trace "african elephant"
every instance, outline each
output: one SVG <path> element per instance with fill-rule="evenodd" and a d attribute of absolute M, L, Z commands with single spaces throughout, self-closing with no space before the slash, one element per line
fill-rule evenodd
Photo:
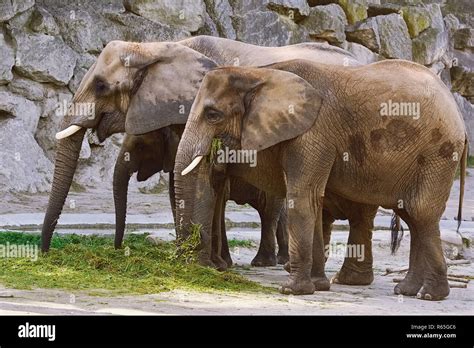
<path fill-rule="evenodd" d="M 409 225 L 411 240 L 409 271 L 403 281 L 395 287 L 395 293 L 430 300 L 441 300 L 449 294 L 446 264 L 441 247 L 439 225 L 458 165 L 461 160 L 461 192 L 463 188 L 467 153 L 467 140 L 464 123 L 451 93 L 438 77 L 423 66 L 403 60 L 389 60 L 358 67 L 325 65 L 305 60 L 294 60 L 272 64 L 262 68 L 228 67 L 216 69 L 207 74 L 194 101 L 175 159 L 175 188 L 177 200 L 187 189 L 204 186 L 207 164 L 199 165 L 208 153 L 215 138 L 220 139 L 226 151 L 237 151 L 244 158 L 258 152 L 258 171 L 243 162 L 226 167 L 262 190 L 287 196 L 288 212 L 290 267 L 289 280 L 279 289 L 286 294 L 310 294 L 319 289 L 329 289 L 329 283 L 324 271 L 323 200 L 327 191 L 357 204 L 374 205 L 394 210 Z M 181 218 L 193 213 L 176 207 L 177 218 L 182 222 L 180 228 L 186 228 L 187 221 Z M 270 188 L 262 176 L 278 177 L 282 184 Z M 459 215 L 461 215 L 462 195 L 460 195 Z"/>
<path fill-rule="evenodd" d="M 179 134 L 169 127 L 167 127 L 142 135 L 133 136 L 131 135 L 125 135 L 114 169 L 113 184 L 113 192 L 114 198 L 116 223 L 115 240 L 114 244 L 116 248 L 121 248 L 125 229 L 127 205 L 127 200 L 129 181 L 132 174 L 137 172 L 137 181 L 141 182 L 146 180 L 158 172 L 163 171 L 169 174 L 169 193 L 171 206 L 174 214 L 174 185 L 173 176 L 174 160 L 182 129 L 178 130 Z"/>
<path fill-rule="evenodd" d="M 137 181 L 145 181 L 156 173 L 162 170 L 169 173 L 170 199 L 173 212 L 175 208 L 173 172 L 175 156 L 180 137 L 184 127 L 180 126 L 167 127 L 141 135 L 134 136 L 126 134 L 115 166 L 113 186 L 116 219 L 115 248 L 121 248 L 125 228 L 128 186 L 131 175 L 137 171 Z M 248 204 L 257 210 L 262 222 L 262 235 L 259 252 L 251 264 L 257 266 L 275 265 L 277 261 L 275 255 L 273 230 L 277 230 L 277 238 L 279 242 L 278 261 L 283 264 L 288 260 L 287 239 L 280 222 L 278 227 L 271 225 L 279 222 L 280 212 L 280 202 L 268 197 L 264 192 L 239 179 L 234 179 L 229 182 L 229 191 L 226 200 L 233 200 L 240 204 Z M 222 243 L 222 257 L 227 265 L 218 265 L 218 269 L 223 269 L 231 265 L 232 261 L 226 239 Z M 221 226 L 222 232 L 222 239 L 226 237 L 224 221 Z"/>
<path fill-rule="evenodd" d="M 140 135 L 172 126 L 185 124 L 188 116 L 189 110 L 205 73 L 219 65 L 263 65 L 298 57 L 335 64 L 354 65 L 358 64 L 354 58 L 344 50 L 326 44 L 316 43 L 306 43 L 283 47 L 261 47 L 225 39 L 205 36 L 200 36 L 177 42 L 147 43 L 131 43 L 119 41 L 111 41 L 100 54 L 97 61 L 86 74 L 72 100 L 72 107 L 65 116 L 61 127 L 62 131 L 57 134 L 58 141 L 52 187 L 42 229 L 42 251 L 49 250 L 51 237 L 60 215 L 74 175 L 82 142 L 86 129 L 94 129 L 101 141 L 114 133 L 125 132 L 132 135 Z M 203 244 L 212 239 L 203 235 Z M 217 207 L 211 207 L 211 211 L 215 211 Z"/>

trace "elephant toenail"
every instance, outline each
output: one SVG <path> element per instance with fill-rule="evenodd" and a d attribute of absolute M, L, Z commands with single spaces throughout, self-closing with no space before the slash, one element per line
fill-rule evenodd
<path fill-rule="evenodd" d="M 417 293 L 416 297 L 417 299 L 421 299 L 422 298 L 422 294 L 421 293 Z"/>
<path fill-rule="evenodd" d="M 429 294 L 425 294 L 425 300 L 432 300 L 432 296 Z"/>

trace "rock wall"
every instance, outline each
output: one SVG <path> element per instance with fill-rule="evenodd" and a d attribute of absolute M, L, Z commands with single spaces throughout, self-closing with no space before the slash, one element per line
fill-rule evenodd
<path fill-rule="evenodd" d="M 57 107 L 70 100 L 87 70 L 107 43 L 115 39 L 131 41 L 170 41 L 201 34 L 220 36 L 260 45 L 279 46 L 301 42 L 322 40 L 346 49 L 366 63 L 389 58 L 409 59 L 428 66 L 439 75 L 452 90 L 466 121 L 472 143 L 474 143 L 474 87 L 473 82 L 474 54 L 473 5 L 470 0 L 244 0 L 76 0 L 0 0 L 0 191 L 25 191 L 33 193 L 47 191 L 52 177 L 55 144 L 54 135 L 57 131 L 61 116 Z M 113 168 L 122 137 L 116 135 L 99 144 L 94 134 L 88 134 L 84 141 L 74 187 L 103 185 L 111 187 Z M 145 190 L 154 187 L 160 178 L 156 177 L 140 187 Z"/>

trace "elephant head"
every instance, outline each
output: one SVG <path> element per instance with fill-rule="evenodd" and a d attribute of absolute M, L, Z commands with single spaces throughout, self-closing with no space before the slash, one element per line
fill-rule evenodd
<path fill-rule="evenodd" d="M 321 104 L 319 95 L 310 84 L 298 76 L 289 72 L 262 68 L 239 68 L 227 67 L 213 70 L 206 75 L 192 107 L 178 150 L 175 162 L 175 180 L 176 200 L 185 203 L 176 205 L 176 216 L 181 234 L 186 235 L 192 223 L 204 223 L 209 220 L 206 214 L 206 198 L 205 191 L 211 176 L 215 171 L 210 164 L 209 158 L 214 138 L 220 139 L 223 148 L 229 151 L 241 151 L 241 159 L 248 158 L 251 151 L 259 154 L 258 168 L 276 168 L 265 162 L 277 157 L 269 153 L 270 149 L 277 151 L 275 145 L 304 133 L 314 124 Z M 260 178 L 266 174 L 244 163 L 233 165 L 240 171 L 256 172 L 255 176 Z M 263 187 L 258 187 L 278 196 L 285 196 L 286 187 Z M 281 177 L 280 182 L 284 183 L 284 172 L 272 171 L 272 175 Z M 223 165 L 217 156 L 217 167 Z"/>
<path fill-rule="evenodd" d="M 77 164 L 82 141 L 87 128 L 94 129 L 101 141 L 112 134 L 126 131 L 133 135 L 143 134 L 175 124 L 182 124 L 186 122 L 189 110 L 204 74 L 210 69 L 215 67 L 215 63 L 196 51 L 177 43 L 131 43 L 119 41 L 112 41 L 104 49 L 99 56 L 96 63 L 91 67 L 83 79 L 62 122 L 62 130 L 55 136 L 58 140 L 53 181 L 49 201 L 42 228 L 42 250 L 48 252 L 52 235 L 60 215 L 73 178 Z"/>

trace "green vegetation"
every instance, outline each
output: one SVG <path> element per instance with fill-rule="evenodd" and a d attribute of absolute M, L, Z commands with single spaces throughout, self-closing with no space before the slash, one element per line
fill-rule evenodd
<path fill-rule="evenodd" d="M 182 257 L 177 257 L 176 246 L 171 242 L 153 246 L 145 241 L 146 235 L 129 235 L 124 242 L 124 249 L 115 251 L 111 237 L 67 235 L 53 237 L 50 252 L 39 256 L 36 262 L 26 258 L 0 258 L 0 281 L 4 286 L 23 289 L 40 288 L 59 288 L 69 290 L 84 290 L 91 294 L 100 294 L 104 289 L 108 295 L 154 293 L 176 289 L 203 291 L 211 291 L 266 292 L 271 290 L 248 280 L 233 271 L 221 272 L 192 263 Z M 2 232 L 0 236 L 0 245 L 22 244 L 39 245 L 40 239 L 39 234 L 8 232 Z"/>
<path fill-rule="evenodd" d="M 217 155 L 217 153 L 222 147 L 222 140 L 217 138 L 213 138 L 211 145 L 211 151 L 210 149 L 209 159 L 210 163 L 214 163 Z"/>
<path fill-rule="evenodd" d="M 468 167 L 473 168 L 474 168 L 474 156 L 469 156 L 468 158 L 467 165 Z"/>
<path fill-rule="evenodd" d="M 247 248 L 251 248 L 255 247 L 255 245 L 252 241 L 248 240 L 244 240 L 232 239 L 227 241 L 230 248 L 238 247 Z"/>
<path fill-rule="evenodd" d="M 177 242 L 179 248 L 175 248 L 172 257 L 175 260 L 180 260 L 186 263 L 192 263 L 196 261 L 197 252 L 200 242 L 201 238 L 201 234 L 202 224 L 191 224 L 189 232 L 189 236 Z"/>

